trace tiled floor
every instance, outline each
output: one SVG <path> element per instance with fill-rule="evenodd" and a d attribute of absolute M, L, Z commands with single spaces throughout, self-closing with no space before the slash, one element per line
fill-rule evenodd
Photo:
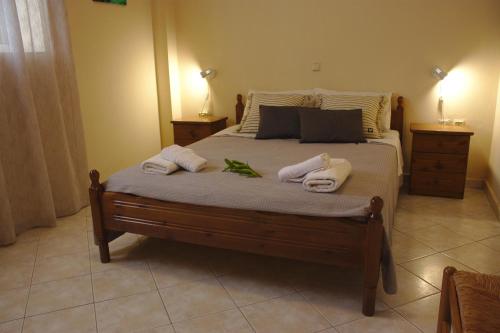
<path fill-rule="evenodd" d="M 465 200 L 459 200 L 401 195 L 393 233 L 393 250 L 397 265 L 399 292 L 395 295 L 386 295 L 380 290 L 374 318 L 363 317 L 361 313 L 361 278 L 359 272 L 323 266 L 179 244 L 127 234 L 111 243 L 112 263 L 101 265 L 97 249 L 92 242 L 92 228 L 88 208 L 74 216 L 59 220 L 56 228 L 31 230 L 21 235 L 15 245 L 0 248 L 0 332 L 157 332 L 201 332 L 205 333 L 234 332 L 343 332 L 435 332 L 442 269 L 449 264 L 461 269 L 498 274 L 500 270 L 500 223 L 496 220 L 483 192 L 468 189 Z"/>

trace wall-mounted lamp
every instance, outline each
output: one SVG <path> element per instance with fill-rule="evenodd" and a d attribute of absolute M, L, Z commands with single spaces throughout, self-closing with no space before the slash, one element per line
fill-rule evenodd
<path fill-rule="evenodd" d="M 210 86 L 211 85 L 207 84 L 207 94 L 202 108 L 198 115 L 201 117 L 205 117 L 208 116 L 209 112 L 209 103 L 211 95 L 210 93 L 211 91 Z M 200 74 L 201 78 L 206 79 L 207 81 L 214 78 L 216 74 L 216 70 L 211 68 L 207 68 L 207 69 L 201 71 Z"/>
<path fill-rule="evenodd" d="M 440 80 L 443 80 L 448 74 L 447 72 L 438 67 L 434 67 L 432 71 L 433 76 Z"/>
<path fill-rule="evenodd" d="M 209 68 L 200 72 L 200 76 L 205 79 L 209 79 L 215 77 L 216 73 L 216 70 Z"/>
<path fill-rule="evenodd" d="M 432 75 L 440 81 L 439 84 L 439 95 L 438 106 L 438 110 L 441 114 L 441 118 L 440 123 L 444 124 L 446 122 L 445 119 L 443 107 L 443 82 L 442 82 L 448 74 L 448 72 L 447 72 L 436 66 L 437 67 L 434 67 L 432 71 Z"/>

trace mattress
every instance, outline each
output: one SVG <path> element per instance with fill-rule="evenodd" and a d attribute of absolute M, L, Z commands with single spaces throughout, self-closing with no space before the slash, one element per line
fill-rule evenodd
<path fill-rule="evenodd" d="M 335 217 L 359 217 L 367 215 L 371 197 L 380 196 L 384 201 L 383 216 L 386 233 L 383 260 L 384 286 L 387 291 L 395 291 L 394 267 L 390 250 L 391 232 L 399 188 L 398 165 L 398 154 L 395 145 L 381 143 L 343 144 L 301 144 L 295 139 L 256 140 L 250 137 L 223 135 L 215 135 L 188 146 L 198 154 L 208 160 L 208 166 L 198 174 L 180 170 L 168 176 L 144 174 L 138 164 L 113 174 L 108 180 L 105 187 L 106 191 L 126 193 L 166 201 L 185 203 L 197 205 L 263 211 L 310 216 Z M 333 193 L 314 193 L 305 191 L 300 183 L 281 183 L 278 178 L 278 169 L 302 161 L 321 153 L 327 153 L 334 158 L 344 158 L 350 161 L 353 171 L 340 189 Z M 224 158 L 234 159 L 246 162 L 263 176 L 261 178 L 248 178 L 232 173 L 222 172 L 224 165 Z"/>

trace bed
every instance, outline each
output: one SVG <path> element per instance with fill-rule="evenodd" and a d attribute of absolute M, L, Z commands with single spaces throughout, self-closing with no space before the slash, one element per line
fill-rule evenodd
<path fill-rule="evenodd" d="M 169 176 L 154 176 L 142 174 L 138 165 L 122 170 L 101 184 L 97 170 L 90 171 L 91 184 L 89 189 L 95 240 L 99 248 L 101 262 L 110 262 L 109 242 L 127 232 L 176 241 L 332 265 L 363 267 L 363 299 L 362 312 L 369 317 L 374 313 L 376 291 L 382 267 L 385 291 L 395 292 L 395 281 L 390 249 L 390 232 L 399 188 L 400 158 L 394 146 L 383 142 L 372 142 L 364 144 L 299 144 L 297 140 L 255 140 L 227 130 L 189 146 L 209 160 L 208 168 L 199 173 L 178 172 Z M 353 174 L 340 190 L 332 194 L 309 193 L 302 190 L 300 184 L 280 183 L 276 176 L 280 167 L 297 162 L 321 152 L 327 152 L 334 156 L 348 157 L 353 166 Z M 247 161 L 262 174 L 262 178 L 251 179 L 221 172 L 225 157 Z M 391 127 L 400 139 L 403 127 L 403 97 L 397 97 L 397 106 L 391 113 Z M 236 120 L 240 120 L 244 108 L 241 95 L 237 95 Z"/>

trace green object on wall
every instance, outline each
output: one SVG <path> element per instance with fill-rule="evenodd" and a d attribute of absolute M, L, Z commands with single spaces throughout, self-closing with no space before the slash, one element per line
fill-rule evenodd
<path fill-rule="evenodd" d="M 127 0 L 92 0 L 96 2 L 113 3 L 111 4 L 125 5 L 127 4 Z"/>

